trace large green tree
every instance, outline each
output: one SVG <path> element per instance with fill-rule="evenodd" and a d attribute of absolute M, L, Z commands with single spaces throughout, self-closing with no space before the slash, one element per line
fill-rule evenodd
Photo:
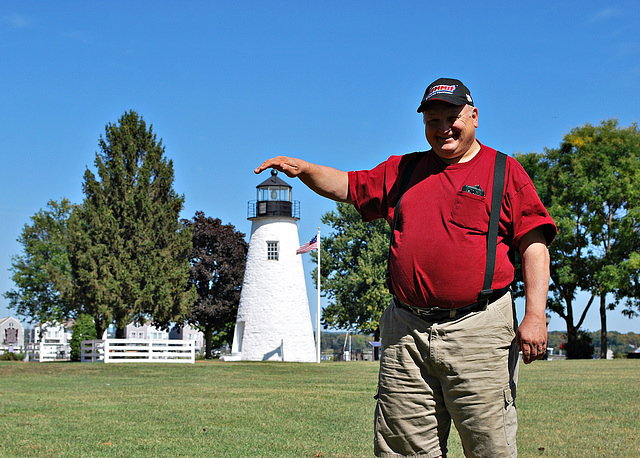
<path fill-rule="evenodd" d="M 559 148 L 545 150 L 544 154 L 521 155 L 517 157 L 532 176 L 537 188 L 559 229 L 558 237 L 551 247 L 552 277 L 550 309 L 566 320 L 568 339 L 576 335 L 591 304 L 599 297 L 601 325 L 601 357 L 607 357 L 607 312 L 624 301 L 627 314 L 634 314 L 638 304 L 638 266 L 640 200 L 640 133 L 636 124 L 624 128 L 620 127 L 617 120 L 609 119 L 596 126 L 589 124 L 573 129 L 565 136 Z M 579 290 L 590 293 L 590 299 L 577 324 L 574 324 L 573 303 Z"/>
<path fill-rule="evenodd" d="M 385 281 L 390 229 L 386 221 L 382 220 L 364 223 L 352 204 L 337 203 L 336 209 L 323 215 L 322 222 L 331 227 L 333 232 L 321 240 L 321 268 L 322 292 L 329 300 L 329 304 L 322 312 L 323 325 L 345 329 L 356 330 L 365 334 L 374 334 L 375 340 L 379 340 L 379 321 L 382 313 L 391 300 Z M 311 274 L 317 280 L 317 268 Z M 317 260 L 317 255 L 314 251 L 311 256 Z"/>
<path fill-rule="evenodd" d="M 191 232 L 180 224 L 179 215 L 185 199 L 173 190 L 174 177 L 173 162 L 165 158 L 165 148 L 145 122 L 135 111 L 127 111 L 115 124 L 109 123 L 99 141 L 100 151 L 96 153 L 95 164 L 98 177 L 88 167 L 84 176 L 83 190 L 85 195 L 84 203 L 75 211 L 70 220 L 70 252 L 77 297 L 86 313 L 93 316 L 98 336 L 112 323 L 116 325 L 116 337 L 124 337 L 124 327 L 131 321 L 144 322 L 150 319 L 155 326 L 166 328 L 170 322 L 184 317 L 196 297 L 187 287 L 189 264 L 187 256 L 191 249 Z"/>
<path fill-rule="evenodd" d="M 197 298 L 186 320 L 205 334 L 205 357 L 210 359 L 214 343 L 220 345 L 232 339 L 243 279 L 248 248 L 244 233 L 238 232 L 232 224 L 223 225 L 220 219 L 205 216 L 203 212 L 197 212 L 193 220 L 183 220 L 183 224 L 192 231 L 193 249 L 189 255 L 190 267 L 189 284 L 193 286 L 197 292 Z"/>
<path fill-rule="evenodd" d="M 15 310 L 18 314 L 28 318 L 34 323 L 53 321 L 62 322 L 73 317 L 75 313 L 73 295 L 71 267 L 68 254 L 68 221 L 74 206 L 65 197 L 59 202 L 49 201 L 46 208 L 38 211 L 31 219 L 31 224 L 25 224 L 18 240 L 24 251 L 20 254 L 12 257 L 11 273 L 16 288 L 3 293 L 9 301 L 9 307 Z"/>
<path fill-rule="evenodd" d="M 581 254 L 589 247 L 582 222 L 584 216 L 580 213 L 574 213 L 556 202 L 555 184 L 551 184 L 551 163 L 545 153 L 514 154 L 514 157 L 521 163 L 532 179 L 543 203 L 553 218 L 558 228 L 558 235 L 549 248 L 551 267 L 551 283 L 549 288 L 550 296 L 547 303 L 547 308 L 561 317 L 565 322 L 567 332 L 565 348 L 568 352 L 568 357 L 574 359 L 586 353 L 582 346 L 589 347 L 588 342 L 585 346 L 581 327 L 594 300 L 592 296 L 580 314 L 575 308 L 575 302 L 580 289 L 581 280 L 588 270 Z M 515 291 L 516 297 L 524 297 L 521 261 L 517 255 Z"/>

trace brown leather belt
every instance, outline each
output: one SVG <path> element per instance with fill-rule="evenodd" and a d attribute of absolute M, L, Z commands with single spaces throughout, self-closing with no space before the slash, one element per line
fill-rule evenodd
<path fill-rule="evenodd" d="M 399 307 L 407 310 L 426 321 L 432 322 L 436 322 L 463 316 L 470 313 L 487 309 L 487 305 L 499 299 L 509 291 L 509 288 L 503 288 L 493 292 L 488 301 L 479 301 L 463 307 L 450 309 L 435 307 L 417 307 L 403 302 L 394 296 L 394 303 Z"/>

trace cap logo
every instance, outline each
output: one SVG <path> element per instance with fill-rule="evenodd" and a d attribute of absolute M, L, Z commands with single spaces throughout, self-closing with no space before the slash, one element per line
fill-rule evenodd
<path fill-rule="evenodd" d="M 457 86 L 458 85 L 439 85 L 432 88 L 431 88 L 425 100 L 427 100 L 434 96 L 434 95 L 442 93 L 451 94 L 456 90 Z"/>

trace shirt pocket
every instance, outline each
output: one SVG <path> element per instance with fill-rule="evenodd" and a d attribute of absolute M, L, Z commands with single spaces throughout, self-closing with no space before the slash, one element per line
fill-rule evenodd
<path fill-rule="evenodd" d="M 479 233 L 484 234 L 488 233 L 489 213 L 487 206 L 486 197 L 466 192 L 458 191 L 452 210 L 450 218 L 450 222 L 455 225 Z"/>

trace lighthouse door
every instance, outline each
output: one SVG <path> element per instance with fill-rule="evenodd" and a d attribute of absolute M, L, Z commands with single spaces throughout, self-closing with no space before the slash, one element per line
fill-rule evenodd
<path fill-rule="evenodd" d="M 240 322 L 236 322 L 236 328 L 234 340 L 237 342 L 237 353 L 241 353 L 243 349 L 243 337 L 245 325 L 244 321 Z"/>

